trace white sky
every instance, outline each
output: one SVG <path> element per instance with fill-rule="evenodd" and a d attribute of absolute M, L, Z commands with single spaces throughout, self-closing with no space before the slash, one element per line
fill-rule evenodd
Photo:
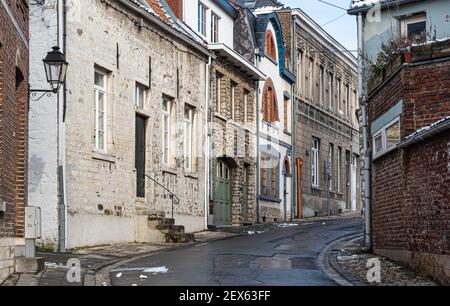
<path fill-rule="evenodd" d="M 288 5 L 293 8 L 300 8 L 326 30 L 332 36 L 349 50 L 357 50 L 357 35 L 356 18 L 353 16 L 346 15 L 346 11 L 334 7 L 316 0 L 278 0 L 281 2 Z M 346 9 L 350 7 L 351 0 L 323 0 Z M 331 21 L 342 15 L 345 15 L 334 21 Z"/>

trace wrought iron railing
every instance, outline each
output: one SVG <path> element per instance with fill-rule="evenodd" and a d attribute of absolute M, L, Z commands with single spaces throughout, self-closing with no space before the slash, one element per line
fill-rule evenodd
<path fill-rule="evenodd" d="M 133 170 L 139 174 L 143 175 L 163 189 L 170 195 L 172 201 L 171 208 L 171 218 L 174 219 L 174 205 L 178 205 L 180 202 L 179 198 L 170 190 L 166 187 L 160 183 L 155 179 L 150 176 L 144 172 L 143 172 L 139 170 L 135 169 Z"/>

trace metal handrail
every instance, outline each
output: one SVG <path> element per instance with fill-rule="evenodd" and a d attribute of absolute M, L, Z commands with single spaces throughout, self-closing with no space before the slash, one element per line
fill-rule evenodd
<path fill-rule="evenodd" d="M 136 172 L 143 175 L 155 183 L 162 188 L 171 195 L 172 203 L 171 211 L 172 219 L 174 218 L 174 205 L 178 205 L 180 202 L 179 198 L 170 190 L 166 187 L 164 186 L 155 179 L 151 177 L 147 174 L 144 172 L 134 169 L 134 172 Z"/>

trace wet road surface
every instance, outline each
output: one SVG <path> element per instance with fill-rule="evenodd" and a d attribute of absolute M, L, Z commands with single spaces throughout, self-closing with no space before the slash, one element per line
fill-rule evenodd
<path fill-rule="evenodd" d="M 166 251 L 151 255 L 126 264 L 112 271 L 110 275 L 112 285 L 117 286 L 210 286 L 219 285 L 226 286 L 291 285 L 296 286 L 315 285 L 333 286 L 338 284 L 331 279 L 319 268 L 317 259 L 321 250 L 327 245 L 333 241 L 344 236 L 362 233 L 362 223 L 360 219 L 338 219 L 308 223 L 303 223 L 297 226 L 276 229 L 271 231 L 258 234 L 238 236 L 233 238 Z M 144 271 L 145 268 L 154 268 L 159 267 L 157 272 Z"/>

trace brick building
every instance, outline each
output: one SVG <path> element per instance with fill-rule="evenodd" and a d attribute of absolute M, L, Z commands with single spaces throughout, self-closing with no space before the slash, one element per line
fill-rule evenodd
<path fill-rule="evenodd" d="M 450 78 L 450 39 L 412 47 L 410 51 L 393 58 L 383 76 L 369 86 L 368 99 L 369 147 L 373 153 L 372 170 L 372 212 L 373 248 L 376 253 L 405 263 L 423 274 L 428 275 L 445 284 L 450 284 L 450 246 L 449 242 L 450 228 Z"/>
<path fill-rule="evenodd" d="M 9 0 L 0 2 L 0 284 L 10 274 L 14 272 L 14 261 L 15 253 L 18 253 L 18 247 L 24 245 L 24 210 L 27 203 L 27 194 L 26 183 L 27 179 L 28 99 L 28 9 L 28 1 L 20 0 Z"/>

